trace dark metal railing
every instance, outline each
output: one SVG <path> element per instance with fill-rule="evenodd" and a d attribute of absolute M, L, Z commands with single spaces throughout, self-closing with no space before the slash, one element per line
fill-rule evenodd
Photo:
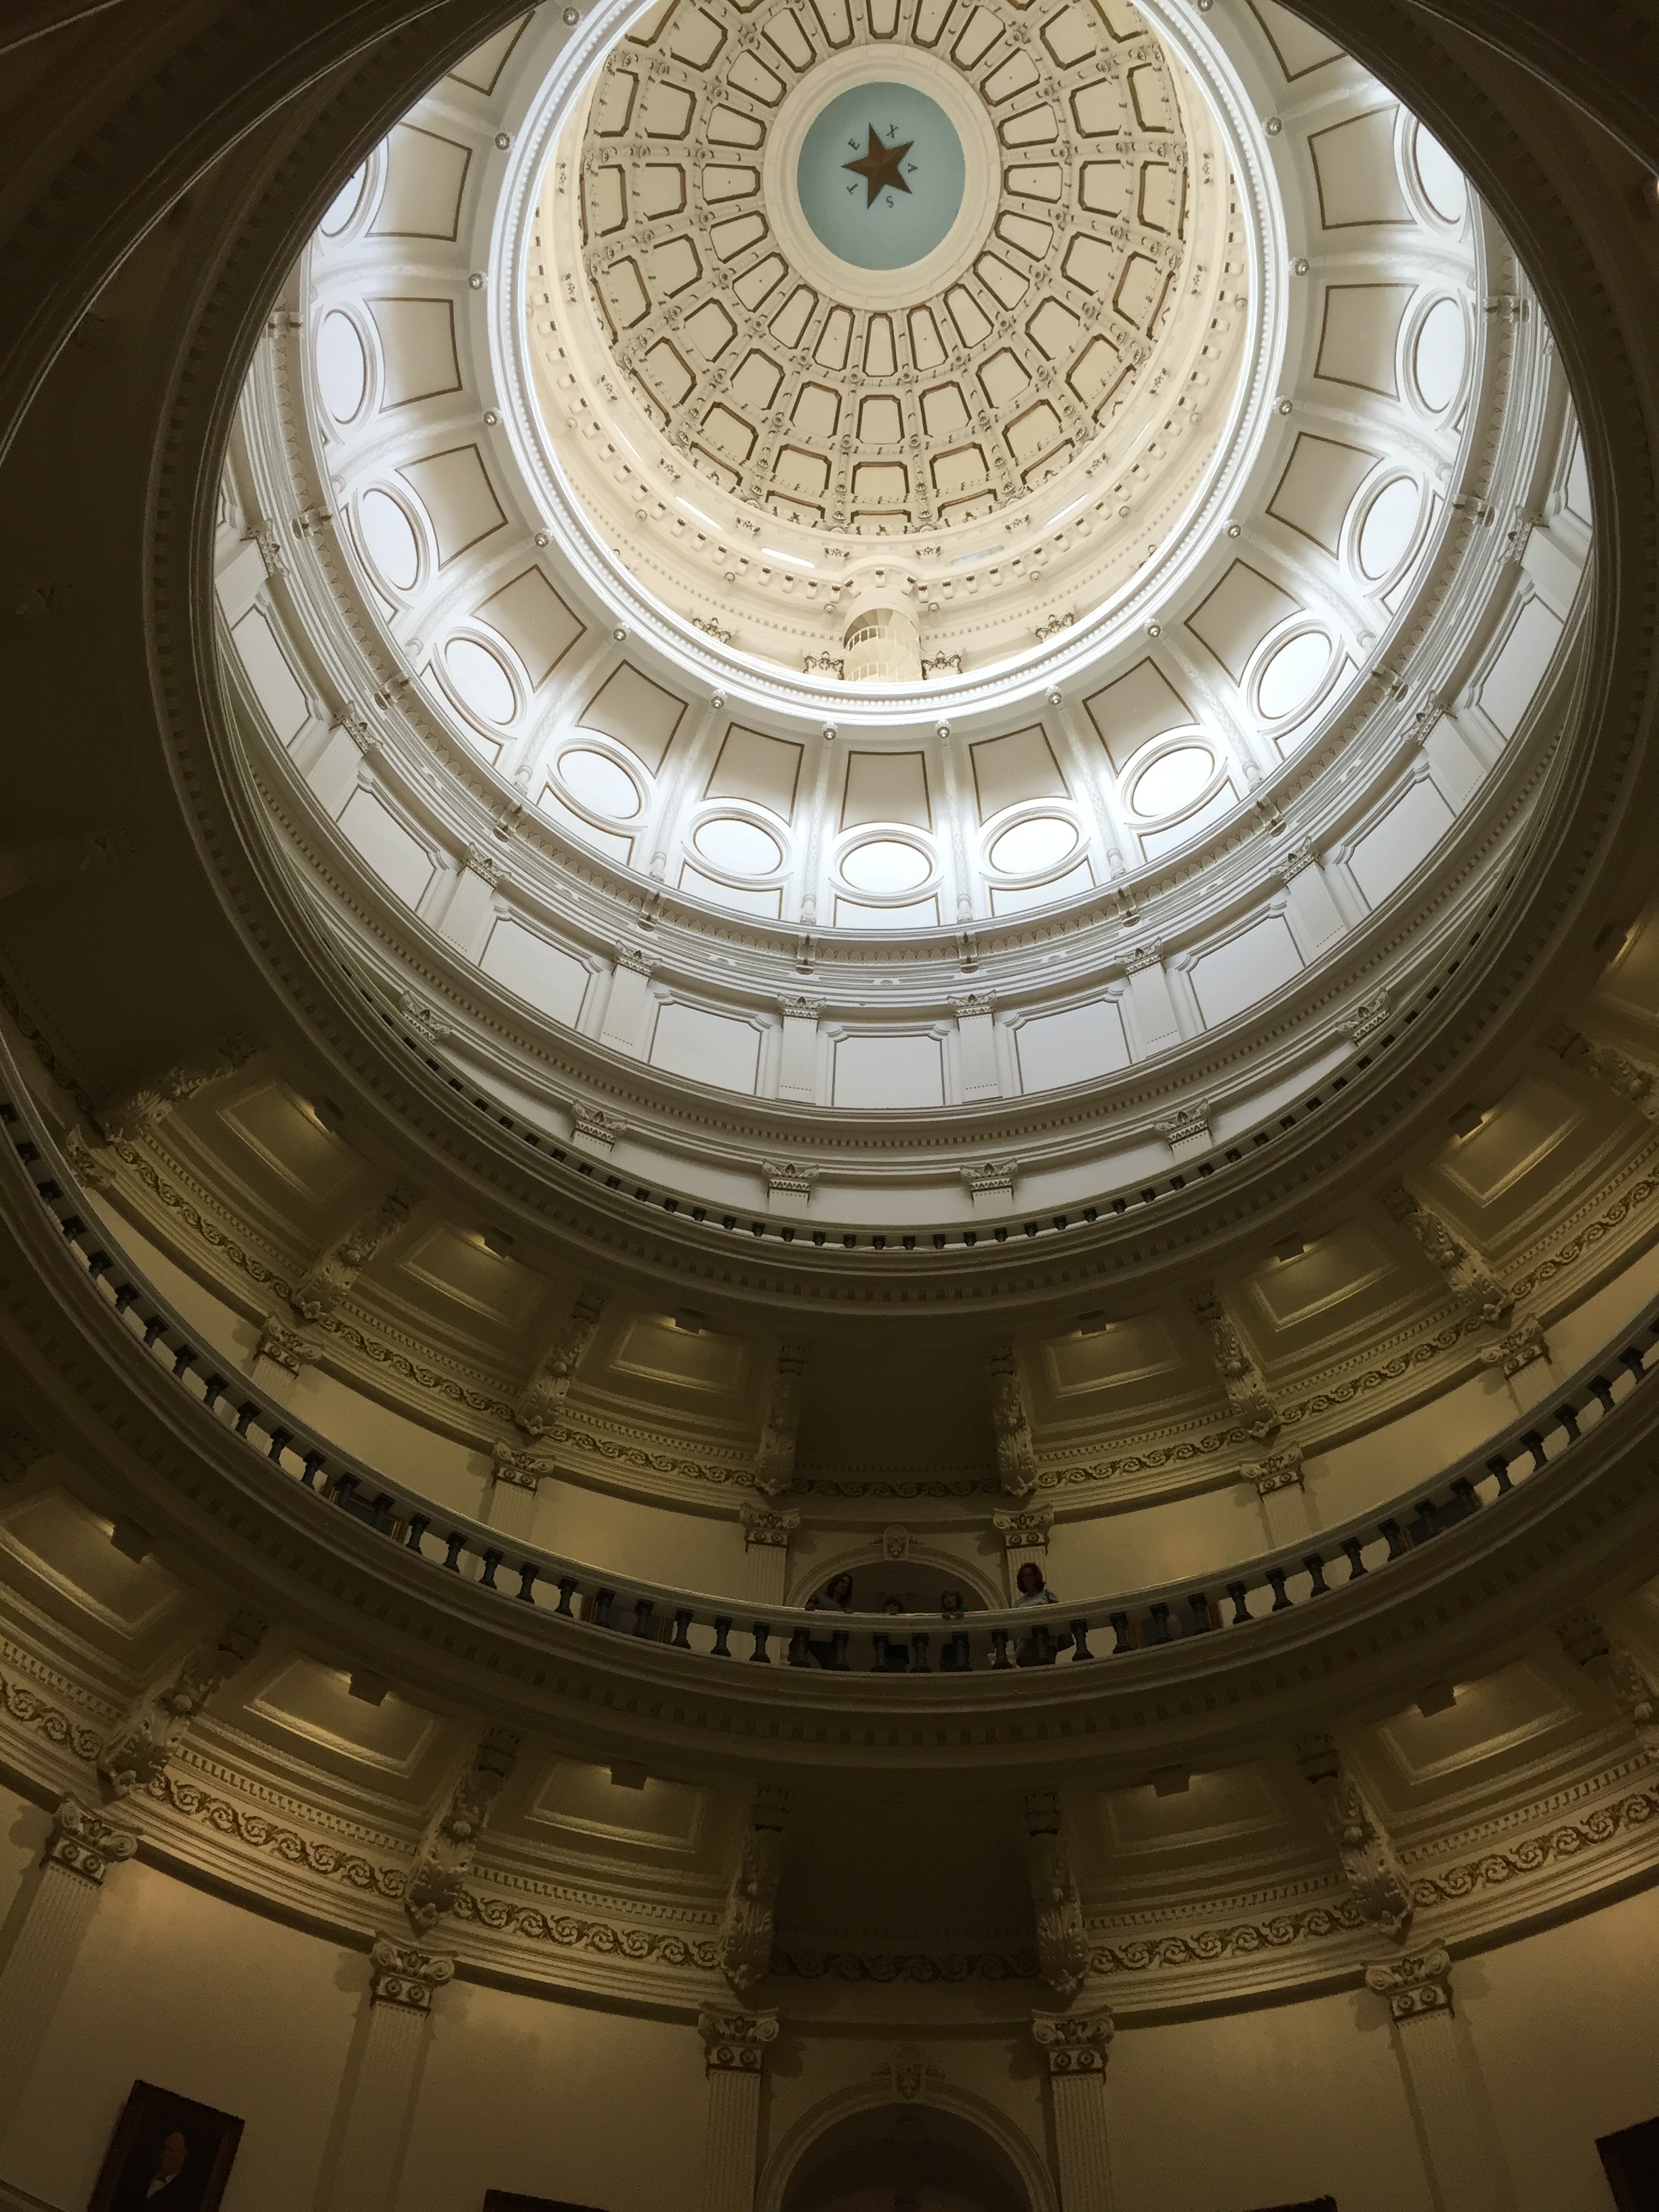
<path fill-rule="evenodd" d="M 597 1570 L 436 1505 L 337 1448 L 243 1377 L 148 1283 L 113 1239 L 87 1218 L 67 1166 L 31 1110 L 15 1100 L 0 1103 L 8 1149 L 114 1323 L 210 1419 L 229 1431 L 276 1475 L 441 1572 L 464 1577 L 501 1601 L 584 1624 L 596 1633 L 659 1643 L 675 1651 L 813 1670 L 941 1674 L 1088 1662 L 1246 1627 L 1379 1572 L 1504 1501 L 1518 1487 L 1553 1466 L 1646 1380 L 1659 1343 L 1659 1299 L 1653 1300 L 1601 1358 L 1567 1382 L 1547 1407 L 1519 1416 L 1488 1442 L 1397 1502 L 1260 1559 L 1158 1587 L 1079 1601 L 972 1613 L 962 1620 L 752 1605 Z"/>

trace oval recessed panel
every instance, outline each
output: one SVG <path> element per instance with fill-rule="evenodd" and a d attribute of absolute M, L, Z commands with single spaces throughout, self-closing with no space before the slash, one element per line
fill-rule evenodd
<path fill-rule="evenodd" d="M 640 812 L 639 793 L 630 777 L 609 757 L 586 748 L 573 748 L 558 757 L 558 775 L 573 796 L 594 812 L 613 819 L 630 819 Z"/>
<path fill-rule="evenodd" d="M 1075 826 L 1061 817 L 1037 817 L 1017 823 L 999 836 L 989 853 L 990 865 L 998 872 L 1015 875 L 1035 874 L 1059 863 L 1073 850 L 1078 842 Z"/>
<path fill-rule="evenodd" d="M 516 695 L 505 667 L 494 653 L 470 639 L 452 639 L 444 648 L 445 663 L 451 681 L 463 702 L 483 719 L 502 725 L 512 720 L 516 711 Z"/>
<path fill-rule="evenodd" d="M 368 362 L 362 339 L 349 318 L 337 309 L 325 316 L 317 337 L 316 364 L 319 393 L 330 414 L 339 422 L 349 422 L 362 408 L 368 384 Z"/>
<path fill-rule="evenodd" d="M 414 526 L 400 504 L 385 492 L 373 489 L 364 495 L 360 507 L 360 525 L 367 557 L 381 579 L 397 591 L 412 589 L 418 577 L 420 564 L 419 544 Z"/>
<path fill-rule="evenodd" d="M 1408 553 L 1416 534 L 1422 501 L 1418 486 L 1408 478 L 1399 478 L 1383 487 L 1370 503 L 1361 523 L 1357 539 L 1357 556 L 1360 571 L 1369 580 L 1377 581 L 1392 574 Z"/>
<path fill-rule="evenodd" d="M 1431 412 L 1442 412 L 1455 401 L 1462 382 L 1467 356 L 1467 341 L 1463 315 L 1456 301 L 1443 298 L 1430 310 L 1419 332 L 1413 354 L 1413 374 L 1419 397 Z"/>
<path fill-rule="evenodd" d="M 722 817 L 704 821 L 696 829 L 693 842 L 698 852 L 715 866 L 733 875 L 752 876 L 773 873 L 782 865 L 782 851 L 775 839 L 758 825 L 739 817 Z"/>
<path fill-rule="evenodd" d="M 1414 150 L 1418 178 L 1425 199 L 1437 215 L 1449 223 L 1461 223 L 1468 206 L 1468 186 L 1462 173 L 1445 149 L 1420 123 L 1415 131 Z"/>
<path fill-rule="evenodd" d="M 1210 781 L 1215 768 L 1214 756 L 1204 746 L 1194 744 L 1178 747 L 1161 756 L 1136 779 L 1131 797 L 1132 808 L 1145 817 L 1155 818 L 1175 814 L 1196 799 Z"/>
<path fill-rule="evenodd" d="M 336 237 L 348 227 L 357 210 L 362 197 L 367 176 L 367 165 L 362 165 L 348 178 L 324 214 L 319 227 L 324 236 Z"/>
<path fill-rule="evenodd" d="M 896 839 L 873 839 L 852 849 L 842 860 L 841 875 L 848 884 L 868 894 L 893 895 L 914 890 L 927 880 L 933 870 L 930 857 L 918 847 Z"/>
<path fill-rule="evenodd" d="M 1270 722 L 1284 720 L 1308 704 L 1318 692 L 1330 668 L 1334 648 L 1330 637 L 1322 631 L 1303 633 L 1287 641 L 1271 655 L 1262 671 L 1257 691 L 1258 710 Z"/>

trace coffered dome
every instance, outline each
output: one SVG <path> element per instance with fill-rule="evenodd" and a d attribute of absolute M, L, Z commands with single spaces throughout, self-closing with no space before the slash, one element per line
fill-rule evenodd
<path fill-rule="evenodd" d="M 1216 1163 L 1357 1060 L 1444 977 L 1513 860 L 1553 762 L 1591 529 L 1583 452 L 1548 332 L 1509 245 L 1425 128 L 1330 41 L 1249 9 L 982 8 L 968 21 L 678 1 L 605 45 L 536 17 L 443 81 L 381 143 L 329 208 L 252 371 L 224 485 L 220 592 L 271 857 L 388 1006 L 425 1006 L 475 1079 L 506 1088 L 555 1142 L 599 1115 L 617 1173 L 708 1207 L 766 1210 L 781 1166 L 839 1231 L 970 1221 L 974 1190 L 1058 1209 L 1095 1206 L 1205 1152 Z M 263 517 L 301 517 L 274 551 Z"/>

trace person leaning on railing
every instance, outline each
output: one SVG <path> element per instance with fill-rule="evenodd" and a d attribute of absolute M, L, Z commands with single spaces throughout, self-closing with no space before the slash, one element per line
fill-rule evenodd
<path fill-rule="evenodd" d="M 1068 1633 L 1054 1634 L 1045 1626 L 1038 1626 L 1030 1634 L 1018 1638 L 1015 1649 L 1017 1666 L 1052 1665 L 1059 1650 L 1070 1648 L 1073 1639 Z M 1016 1607 L 1022 1608 L 1058 1604 L 1057 1596 L 1047 1584 L 1042 1569 L 1035 1561 L 1025 1561 L 1018 1571 Z"/>
<path fill-rule="evenodd" d="M 820 1592 L 806 1599 L 805 1610 L 849 1614 L 853 1610 L 854 1583 L 850 1573 L 842 1571 L 831 1577 Z M 840 1652 L 833 1639 L 811 1639 L 806 1646 L 816 1663 L 822 1668 L 839 1670 L 845 1668 L 845 1636 L 842 1637 Z"/>

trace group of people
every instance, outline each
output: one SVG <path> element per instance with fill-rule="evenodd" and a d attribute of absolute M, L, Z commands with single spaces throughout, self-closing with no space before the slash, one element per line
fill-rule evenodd
<path fill-rule="evenodd" d="M 971 1664 L 967 1633 L 969 1612 L 962 1590 L 947 1586 L 938 1594 L 938 1616 L 947 1630 L 940 1646 L 940 1671 L 962 1671 Z M 855 1613 L 853 1576 L 844 1571 L 832 1577 L 819 1592 L 806 1600 L 806 1610 L 849 1615 Z M 1036 1562 L 1028 1560 L 1018 1570 L 1016 1607 L 1023 1608 L 1059 1602 Z M 1016 1660 L 1021 1665 L 1049 1663 L 1057 1651 L 1070 1644 L 1069 1636 L 1054 1638 L 1041 1632 L 1016 1639 Z M 905 1642 L 880 1629 L 874 1635 L 877 1671 L 902 1671 L 909 1666 L 910 1654 Z M 845 1635 L 823 1642 L 811 1640 L 806 1647 L 821 1667 L 845 1665 Z M 881 1602 L 878 1617 L 916 1619 L 901 1595 L 889 1595 Z"/>

